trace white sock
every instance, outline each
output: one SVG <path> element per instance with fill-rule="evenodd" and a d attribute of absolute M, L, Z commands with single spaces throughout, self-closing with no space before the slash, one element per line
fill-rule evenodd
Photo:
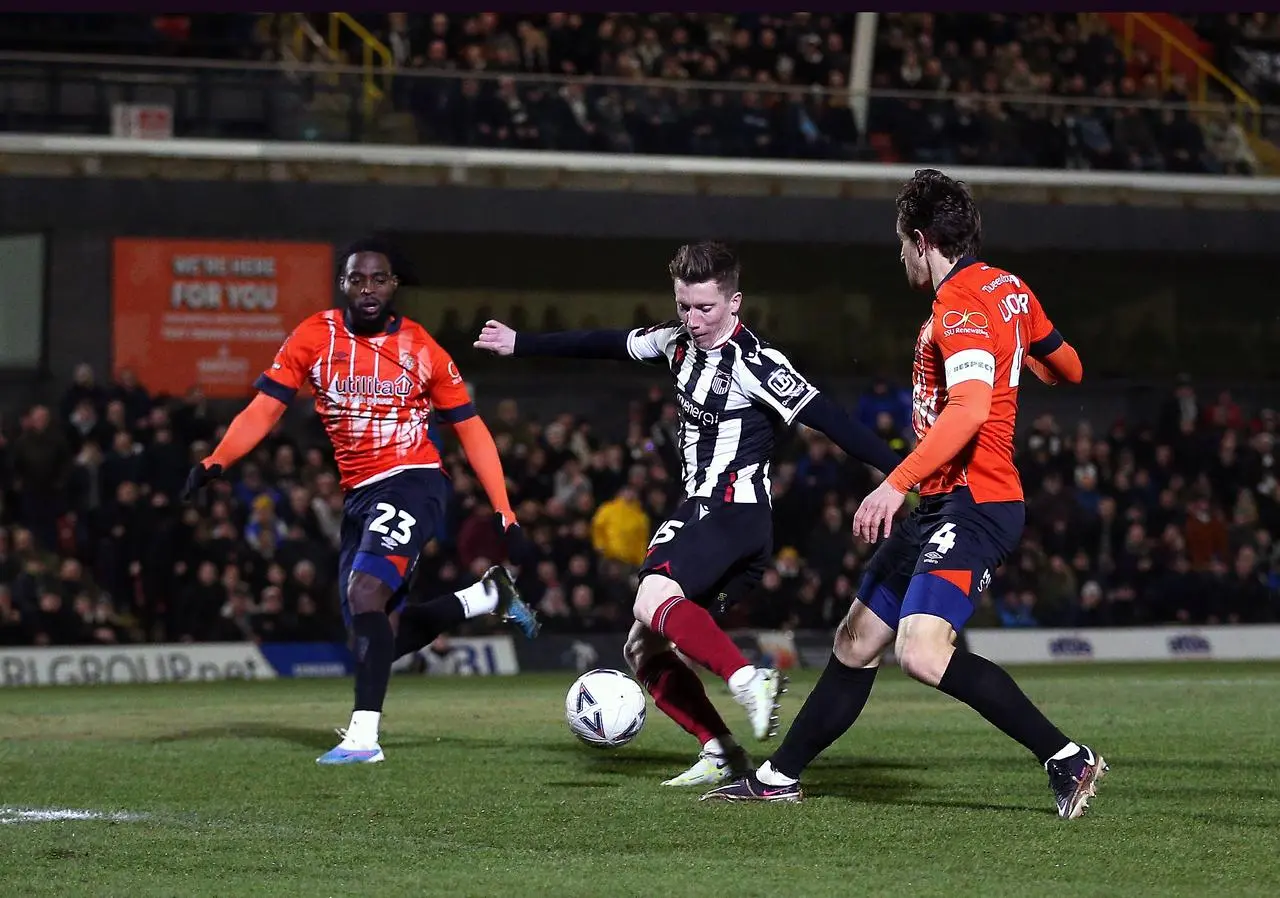
<path fill-rule="evenodd" d="M 499 597 L 496 585 L 483 581 L 478 581 L 470 586 L 456 592 L 455 595 L 461 602 L 465 615 L 468 619 L 492 613 L 496 610 Z"/>
<path fill-rule="evenodd" d="M 1068 742 L 1064 748 L 1054 755 L 1050 760 L 1061 761 L 1069 758 L 1076 754 L 1080 749 L 1079 745 L 1073 742 Z"/>
<path fill-rule="evenodd" d="M 717 755 L 724 756 L 738 748 L 738 744 L 731 734 L 727 734 L 721 737 L 708 740 L 702 747 L 704 752 Z"/>
<path fill-rule="evenodd" d="M 729 688 L 735 692 L 741 691 L 749 685 L 756 675 L 757 669 L 753 666 L 747 665 L 734 672 L 730 677 L 728 681 Z"/>
<path fill-rule="evenodd" d="M 369 711 L 354 711 L 344 739 L 344 743 L 365 747 L 376 745 L 378 741 L 381 712 Z"/>
<path fill-rule="evenodd" d="M 757 771 L 756 776 L 763 784 L 776 787 L 787 786 L 795 784 L 797 780 L 787 776 L 775 770 L 770 762 L 766 761 Z"/>

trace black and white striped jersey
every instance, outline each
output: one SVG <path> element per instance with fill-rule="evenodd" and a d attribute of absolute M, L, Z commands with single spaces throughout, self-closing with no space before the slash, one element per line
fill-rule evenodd
<path fill-rule="evenodd" d="M 687 497 L 738 503 L 770 503 L 770 463 L 782 430 L 791 424 L 819 391 L 798 374 L 784 355 L 758 339 L 753 332 L 740 323 L 727 341 L 711 351 L 699 348 L 683 324 L 675 321 L 632 331 L 627 337 L 627 351 L 634 360 L 667 364 L 675 381 L 675 397 L 680 415 L 679 448 Z"/>

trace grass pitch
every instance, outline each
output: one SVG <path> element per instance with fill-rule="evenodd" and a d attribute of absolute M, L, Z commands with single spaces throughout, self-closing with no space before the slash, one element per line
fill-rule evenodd
<path fill-rule="evenodd" d="M 6 895 L 251 896 L 398 895 L 639 898 L 782 896 L 1130 896 L 1280 896 L 1280 665 L 1186 663 L 1177 665 L 1041 667 L 1014 671 L 1026 689 L 1068 733 L 1087 739 L 1113 766 L 1085 819 L 1058 821 L 1045 776 L 1030 757 L 966 708 L 887 669 L 859 725 L 808 771 L 804 804 L 751 806 L 698 803 L 698 793 L 658 785 L 693 761 L 697 746 L 656 710 L 636 742 L 612 753 L 580 746 L 562 723 L 562 701 L 573 675 L 524 675 L 514 678 L 394 678 L 380 765 L 321 769 L 313 759 L 336 742 L 330 727 L 347 722 L 351 688 L 347 681 L 284 680 L 260 683 L 13 690 L 0 695 L 0 883 Z M 56 809 L 123 813 L 119 818 L 37 823 L 31 814 Z M 785 727 L 814 680 L 810 672 L 797 677 L 784 709 Z M 711 687 L 732 726 L 744 718 L 719 686 Z"/>

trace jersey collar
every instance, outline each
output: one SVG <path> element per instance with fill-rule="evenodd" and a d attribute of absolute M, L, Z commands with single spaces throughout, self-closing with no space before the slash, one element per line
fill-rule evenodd
<path fill-rule="evenodd" d="M 965 268 L 978 263 L 977 258 L 970 256 L 963 256 L 958 259 L 950 270 L 939 283 L 936 292 L 950 279 Z"/>
<path fill-rule="evenodd" d="M 399 330 L 403 322 L 403 316 L 396 312 L 392 312 L 387 321 L 385 328 L 379 334 L 367 335 L 368 336 L 377 336 L 394 334 Z M 357 332 L 350 317 L 350 309 L 345 307 L 342 311 L 343 322 L 346 329 L 352 334 L 356 334 Z"/>

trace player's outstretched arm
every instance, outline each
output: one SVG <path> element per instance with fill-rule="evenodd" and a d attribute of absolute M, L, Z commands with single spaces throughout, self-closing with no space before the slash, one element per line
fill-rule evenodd
<path fill-rule="evenodd" d="M 540 333 L 518 332 L 501 322 L 490 319 L 482 329 L 473 347 L 502 356 L 533 357 L 537 356 L 597 359 L 647 361 L 662 356 L 662 349 L 655 333 L 669 327 L 665 324 L 646 330 L 586 330 Z"/>
<path fill-rule="evenodd" d="M 876 468 L 886 475 L 897 467 L 901 459 L 885 441 L 860 422 L 846 414 L 835 401 L 819 391 L 804 407 L 795 420 L 824 434 L 849 456 Z"/>
<path fill-rule="evenodd" d="M 231 422 L 223 438 L 211 454 L 192 468 L 181 497 L 188 500 L 207 483 L 221 475 L 223 471 L 251 452 L 271 431 L 280 420 L 287 408 L 286 404 L 264 393 L 260 392 Z"/>
<path fill-rule="evenodd" d="M 507 490 L 505 474 L 497 448 L 490 431 L 479 416 L 473 415 L 452 423 L 468 461 L 494 509 L 498 525 L 504 535 L 510 562 L 521 566 L 527 563 L 532 553 L 532 547 L 526 540 L 512 507 Z"/>
<path fill-rule="evenodd" d="M 453 426 L 468 461 L 496 513 L 503 517 L 504 527 L 516 522 L 507 491 L 505 474 L 495 442 L 487 426 L 477 414 L 455 422 Z"/>

